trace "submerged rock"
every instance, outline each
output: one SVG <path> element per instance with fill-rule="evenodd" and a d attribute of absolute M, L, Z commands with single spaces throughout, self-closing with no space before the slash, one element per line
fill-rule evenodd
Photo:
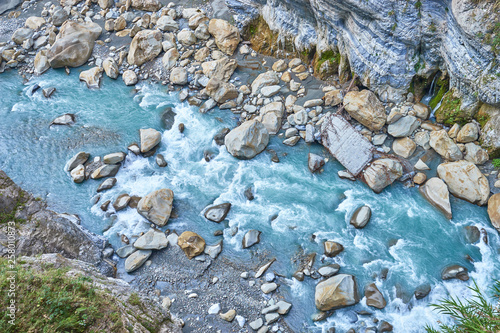
<path fill-rule="evenodd" d="M 79 76 L 80 81 L 84 81 L 89 89 L 99 89 L 100 85 L 100 81 L 102 76 L 103 69 L 100 67 L 95 67 L 88 70 L 84 71 L 81 72 Z"/>
<path fill-rule="evenodd" d="M 371 209 L 370 207 L 365 205 L 360 207 L 356 209 L 350 220 L 350 224 L 354 226 L 355 228 L 360 229 L 365 227 L 369 221 L 371 217 Z"/>
<path fill-rule="evenodd" d="M 90 176 L 93 179 L 98 179 L 108 177 L 114 177 L 117 173 L 120 167 L 120 165 L 111 165 L 105 164 L 107 165 L 102 165 L 92 172 Z"/>
<path fill-rule="evenodd" d="M 315 297 L 315 303 L 318 310 L 323 311 L 327 311 L 341 308 L 353 305 L 359 302 L 359 298 L 355 276 L 344 274 L 339 274 L 321 282 L 316 286 Z"/>
<path fill-rule="evenodd" d="M 253 229 L 248 231 L 247 232 L 244 236 L 242 242 L 242 247 L 245 248 L 243 249 L 248 248 L 260 242 L 260 236 L 261 232 Z"/>
<path fill-rule="evenodd" d="M 202 237 L 195 233 L 190 231 L 184 231 L 178 238 L 177 244 L 179 245 L 189 259 L 191 259 L 203 253 L 205 248 L 205 241 Z"/>
<path fill-rule="evenodd" d="M 104 191 L 110 189 L 115 185 L 117 181 L 116 178 L 108 178 L 101 183 L 97 189 L 97 193 L 98 192 Z"/>
<path fill-rule="evenodd" d="M 172 190 L 168 189 L 161 189 L 150 193 L 144 197 L 138 202 L 137 209 L 138 213 L 150 221 L 161 227 L 167 223 L 171 213 L 172 209 L 173 200 L 174 194 Z"/>
<path fill-rule="evenodd" d="M 431 287 L 429 284 L 425 284 L 423 285 L 419 285 L 421 286 L 417 287 L 414 293 L 415 297 L 417 300 L 425 298 L 430 292 L 431 291 Z"/>
<path fill-rule="evenodd" d="M 467 268 L 464 267 L 459 265 L 451 265 L 453 266 L 446 267 L 443 271 L 441 275 L 441 276 L 443 280 L 458 279 L 463 281 L 467 281 L 469 278 L 468 272 Z"/>
<path fill-rule="evenodd" d="M 75 118 L 74 114 L 65 114 L 56 118 L 52 121 L 50 125 L 71 125 L 75 123 Z"/>
<path fill-rule="evenodd" d="M 207 209 L 204 214 L 205 218 L 206 218 L 211 221 L 219 223 L 225 219 L 231 207 L 231 203 L 225 203 L 213 206 L 212 206 L 208 208 Z"/>
<path fill-rule="evenodd" d="M 225 137 L 225 142 L 226 148 L 231 155 L 240 159 L 251 159 L 264 150 L 269 142 L 269 135 L 267 130 L 263 124 L 255 120 L 250 120 L 230 131 Z"/>
<path fill-rule="evenodd" d="M 332 241 L 325 241 L 324 244 L 324 250 L 325 256 L 330 257 L 334 257 L 341 253 L 344 249 L 344 248 L 342 245 L 342 244 Z"/>
<path fill-rule="evenodd" d="M 122 194 L 118 196 L 113 204 L 113 206 L 116 212 L 117 212 L 126 208 L 127 207 L 130 200 L 130 196 L 127 194 Z"/>

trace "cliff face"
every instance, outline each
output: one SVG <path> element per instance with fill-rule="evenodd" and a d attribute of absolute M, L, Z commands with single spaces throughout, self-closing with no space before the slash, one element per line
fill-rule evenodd
<path fill-rule="evenodd" d="M 363 84 L 378 94 L 383 101 L 400 101 L 409 89 L 415 76 L 425 80 L 433 76 L 439 70 L 448 73 L 451 85 L 456 87 L 465 96 L 470 96 L 470 102 L 476 98 L 485 103 L 500 105 L 500 1 L 495 0 L 340 0 L 226 0 L 227 5 L 238 14 L 237 21 L 244 24 L 259 16 L 264 19 L 272 31 L 287 39 L 292 40 L 299 51 L 315 49 L 319 55 L 329 50 L 340 53 L 342 58 L 348 59 L 351 70 L 360 76 Z"/>

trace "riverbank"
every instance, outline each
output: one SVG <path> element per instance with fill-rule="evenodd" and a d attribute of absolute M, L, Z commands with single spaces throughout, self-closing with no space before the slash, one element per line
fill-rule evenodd
<path fill-rule="evenodd" d="M 318 140 L 334 153 L 331 146 L 322 139 L 323 124 L 343 107 L 345 117 L 350 120 L 362 141 L 375 146 L 372 151 L 374 159 L 359 176 L 377 193 L 397 180 L 404 180 L 408 186 L 425 183 L 426 178 L 434 179 L 423 187 L 424 196 L 451 218 L 452 214 L 450 193 L 474 203 L 485 204 L 491 191 L 496 191 L 497 174 L 488 160 L 486 151 L 478 146 L 479 132 L 477 123 L 472 122 L 449 130 L 426 120 L 431 116 L 430 108 L 415 101 L 413 94 L 408 94 L 406 101 L 397 105 L 381 103 L 376 95 L 360 85 L 349 88 L 349 82 L 327 85 L 311 76 L 312 68 L 300 59 L 280 60 L 260 56 L 252 51 L 245 42 L 241 43 L 238 30 L 225 21 L 211 20 L 197 9 L 183 9 L 173 5 L 157 11 L 163 15 L 126 11 L 118 17 L 105 21 L 102 17 L 116 12 L 113 8 L 102 15 L 98 5 L 76 6 L 71 13 L 75 17 L 86 17 L 87 23 L 78 24 L 68 23 L 66 30 L 83 31 L 82 47 L 96 42 L 92 55 L 82 61 L 91 67 L 78 75 L 91 89 L 99 88 L 103 74 L 115 79 L 121 74 L 125 84 L 133 85 L 140 81 L 152 81 L 166 85 L 170 91 L 179 91 L 179 98 L 199 107 L 201 112 L 230 109 L 241 125 L 232 130 L 228 129 L 215 137 L 231 155 L 243 159 L 251 159 L 263 151 L 274 163 L 284 156 L 266 148 L 274 135 L 286 145 L 293 146 L 303 141 L 312 146 Z M 248 268 L 237 264 L 238 270 L 222 273 L 227 259 L 220 258 L 213 260 L 202 254 L 202 262 L 186 259 L 180 250 L 161 250 L 153 253 L 151 262 L 141 258 L 142 267 L 134 281 L 142 289 L 158 280 L 166 285 L 161 292 L 179 300 L 172 306 L 180 313 L 192 312 L 190 328 L 202 330 L 205 322 L 213 320 L 214 328 L 224 324 L 205 314 L 204 320 L 194 319 L 232 289 L 242 289 L 242 297 L 230 305 L 247 320 L 258 317 L 261 279 L 249 288 L 243 288 L 246 282 L 240 275 L 257 267 L 255 261 Z M 75 182 L 89 182 L 88 178 L 102 178 L 105 169 L 111 177 L 130 174 L 127 168 L 154 154 L 159 143 L 166 144 L 162 134 L 155 129 L 140 138 L 140 143 L 130 147 L 128 154 L 99 157 L 97 161 L 82 159 L 69 170 Z M 104 193 L 94 196 L 96 209 L 106 210 L 111 222 L 123 214 L 133 215 L 138 204 L 138 212 L 151 222 L 152 231 L 163 226 L 141 211 L 139 200 L 155 189 L 151 187 L 139 196 L 131 193 L 120 193 L 119 200 Z M 2 53 L 16 57 L 1 64 L 14 67 L 21 64 L 21 74 L 30 75 L 33 70 L 41 71 L 45 60 L 56 68 L 65 62 L 62 37 L 59 44 L 63 51 L 54 56 L 38 50 L 38 62 L 29 51 L 26 58 L 19 57 L 13 44 L 4 45 Z M 169 110 L 161 115 L 166 130 L 175 129 L 182 137 L 184 128 L 191 130 L 189 125 L 170 120 Z M 184 212 L 174 206 L 170 198 L 169 209 L 161 208 L 162 221 L 174 220 Z M 180 279 L 163 272 L 161 267 L 176 261 L 174 272 L 187 268 Z M 310 171 L 321 171 L 325 158 L 315 153 L 308 158 L 314 161 Z M 207 164 L 222 151 L 218 148 L 203 151 L 203 157 Z M 295 273 L 318 278 L 319 270 L 311 272 L 310 267 L 299 267 Z M 188 288 L 186 278 L 200 270 L 206 273 Z M 314 319 L 325 319 L 338 304 L 327 309 L 316 304 L 323 311 Z M 223 230 L 224 238 L 239 232 L 234 225 Z M 131 242 L 128 229 L 120 247 L 115 245 L 115 251 Z M 120 232 L 121 223 L 114 223 L 107 235 Z M 211 284 L 214 291 L 204 294 L 195 291 Z M 228 281 L 224 288 L 214 283 L 213 277 Z M 354 179 L 356 175 L 340 170 L 339 176 Z M 125 24 L 124 29 L 107 34 L 105 30 L 114 31 L 116 24 Z M 40 26 L 50 39 L 50 24 Z M 358 227 L 369 222 L 355 219 L 352 224 Z M 358 290 L 352 290 L 354 303 L 359 302 Z M 59 8 L 46 9 L 54 22 L 54 14 Z M 29 49 L 32 36 L 20 43 Z M 254 300 L 250 310 L 243 307 L 248 299 Z M 345 146 L 345 150 L 355 151 L 356 146 Z M 235 329 L 242 321 L 237 319 L 232 325 Z M 159 167 L 163 162 L 157 153 L 156 158 Z M 288 326 L 284 323 L 277 326 L 286 331 Z M 448 177 L 449 169 L 459 176 Z M 169 247 L 175 248 L 177 242 L 169 242 Z M 258 258 L 262 265 L 269 258 Z M 418 174 L 410 169 L 418 165 Z M 459 184 L 468 181 L 467 189 Z M 163 35 L 153 28 L 167 31 Z M 464 157 L 468 162 L 456 162 Z M 142 235 L 135 233 L 134 241 Z M 211 32 L 210 24 L 217 25 Z M 101 28 L 98 37 L 93 34 Z M 443 159 L 455 162 L 441 163 Z M 178 200 L 174 191 L 174 203 Z M 29 15 L 29 9 L 23 15 Z"/>

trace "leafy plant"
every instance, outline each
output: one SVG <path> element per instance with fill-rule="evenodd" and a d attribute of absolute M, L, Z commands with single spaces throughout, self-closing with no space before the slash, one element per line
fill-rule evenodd
<path fill-rule="evenodd" d="M 494 284 L 492 296 L 496 299 L 496 304 L 490 303 L 474 281 L 474 286 L 469 287 L 473 294 L 471 298 L 463 301 L 457 298 L 444 299 L 440 301 L 440 304 L 434 304 L 430 305 L 441 313 L 449 316 L 454 320 L 455 324 L 451 326 L 443 324 L 439 324 L 439 329 L 434 329 L 426 325 L 426 333 L 483 333 L 498 332 L 500 329 L 500 310 L 499 306 L 500 294 L 500 280 Z"/>
<path fill-rule="evenodd" d="M 500 169 L 500 158 L 496 158 L 498 159 L 493 159 L 492 162 L 493 166 L 498 169 Z"/>

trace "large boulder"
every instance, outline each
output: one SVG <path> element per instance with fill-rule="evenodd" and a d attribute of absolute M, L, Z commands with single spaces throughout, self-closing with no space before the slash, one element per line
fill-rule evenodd
<path fill-rule="evenodd" d="M 69 67 L 78 67 L 82 65 L 88 60 L 92 53 L 95 41 L 101 33 L 102 29 L 98 24 L 90 22 L 82 23 L 71 21 L 66 21 L 62 26 L 57 36 L 56 40 L 46 55 L 52 68 Z"/>
<path fill-rule="evenodd" d="M 448 219 L 452 219 L 452 212 L 449 197 L 449 193 L 447 185 L 440 178 L 434 177 L 431 178 L 419 189 L 422 194 L 432 205 L 436 207 L 443 212 Z"/>
<path fill-rule="evenodd" d="M 172 190 L 168 189 L 161 189 L 156 191 L 152 192 L 145 196 L 139 201 L 137 205 L 137 209 L 138 213 L 150 221 L 161 227 L 162 226 L 166 225 L 170 216 L 172 210 L 173 200 L 174 194 Z"/>
<path fill-rule="evenodd" d="M 50 64 L 48 60 L 47 54 L 48 50 L 44 49 L 37 52 L 37 53 L 34 60 L 34 72 L 36 75 L 40 75 L 46 71 L 50 68 Z"/>
<path fill-rule="evenodd" d="M 488 199 L 490 189 L 488 180 L 474 164 L 470 162 L 461 160 L 463 161 L 452 162 L 440 164 L 437 168 L 438 175 L 447 185 L 452 194 L 457 197 L 479 205 L 485 205 Z"/>
<path fill-rule="evenodd" d="M 250 120 L 235 128 L 226 135 L 224 140 L 226 148 L 231 155 L 240 159 L 251 159 L 264 150 L 269 142 L 269 134 L 265 126 L 257 120 Z"/>
<path fill-rule="evenodd" d="M 178 238 L 177 243 L 184 252 L 189 259 L 191 259 L 203 253 L 206 245 L 205 241 L 202 237 L 195 233 L 190 231 L 184 231 Z"/>
<path fill-rule="evenodd" d="M 315 292 L 315 303 L 318 310 L 323 311 L 327 311 L 341 308 L 353 305 L 359 302 L 359 299 L 356 280 L 354 276 L 345 274 L 338 274 L 317 284 Z"/>
<path fill-rule="evenodd" d="M 131 0 L 130 5 L 131 3 L 131 7 L 139 10 L 148 11 L 155 12 L 153 11 L 158 11 L 161 7 L 161 3 L 157 0 Z"/>
<path fill-rule="evenodd" d="M 479 130 L 478 126 L 474 123 L 467 123 L 467 124 L 463 126 L 460 130 L 457 135 L 457 142 L 463 143 L 467 143 L 472 142 L 477 140 L 479 136 Z"/>
<path fill-rule="evenodd" d="M 175 68 L 176 63 L 180 56 L 179 52 L 178 51 L 176 47 L 169 49 L 164 55 L 162 59 L 162 63 L 164 67 L 167 70 L 171 70 L 174 66 Z"/>
<path fill-rule="evenodd" d="M 89 89 L 99 89 L 100 85 L 100 81 L 102 76 L 103 69 L 100 67 L 93 67 L 93 68 L 81 72 L 79 76 L 80 81 L 84 81 Z"/>
<path fill-rule="evenodd" d="M 187 84 L 188 80 L 188 73 L 185 67 L 175 67 L 171 70 L 170 77 L 170 81 L 172 84 L 183 85 Z"/>
<path fill-rule="evenodd" d="M 364 90 L 360 91 L 349 91 L 344 98 L 343 103 L 345 110 L 355 119 L 370 130 L 377 131 L 381 129 L 385 124 L 387 118 L 383 104 L 379 100 L 374 93 L 369 90 Z"/>
<path fill-rule="evenodd" d="M 34 33 L 33 29 L 22 27 L 20 28 L 18 28 L 14 33 L 11 38 L 15 43 L 19 45 L 23 44 L 24 41 L 32 37 Z"/>
<path fill-rule="evenodd" d="M 411 138 L 407 137 L 405 137 L 394 140 L 392 148 L 395 154 L 396 154 L 404 158 L 408 158 L 413 155 L 416 149 L 416 145 L 415 143 Z"/>
<path fill-rule="evenodd" d="M 429 143 L 432 148 L 442 157 L 447 160 L 456 161 L 462 159 L 462 153 L 460 149 L 456 143 L 449 137 L 445 129 L 437 131 L 432 131 L 430 135 L 430 139 Z"/>
<path fill-rule="evenodd" d="M 269 134 L 273 135 L 277 134 L 281 127 L 282 122 L 284 115 L 284 107 L 282 102 L 273 102 L 266 105 L 260 109 L 260 114 L 257 120 L 261 122 L 266 128 Z"/>
<path fill-rule="evenodd" d="M 209 61 L 202 63 L 203 74 L 209 78 L 213 78 L 221 81 L 228 82 L 237 67 L 237 61 L 234 59 L 229 59 L 228 57 L 224 57 L 217 60 Z"/>
<path fill-rule="evenodd" d="M 230 100 L 238 98 L 238 91 L 232 83 L 220 81 L 220 80 L 214 78 L 209 80 L 206 87 L 206 91 L 207 95 L 213 98 L 217 103 L 222 104 Z"/>
<path fill-rule="evenodd" d="M 226 21 L 221 19 L 213 19 L 209 21 L 208 29 L 209 33 L 214 37 L 217 45 L 220 50 L 230 56 L 233 54 L 238 45 L 240 41 L 240 34 L 238 28 L 237 28 Z"/>
<path fill-rule="evenodd" d="M 403 168 L 400 162 L 397 161 L 397 160 L 386 158 L 376 160 L 366 169 L 364 174 L 364 178 L 367 184 L 374 192 L 379 193 L 386 187 L 392 184 L 396 179 L 400 178 L 403 174 Z"/>
<path fill-rule="evenodd" d="M 213 206 L 212 206 L 208 208 L 207 209 L 204 214 L 205 218 L 206 218 L 211 221 L 219 223 L 225 219 L 231 207 L 231 203 L 225 203 Z"/>
<path fill-rule="evenodd" d="M 150 250 L 139 250 L 134 252 L 129 256 L 127 258 L 125 261 L 125 271 L 129 273 L 134 271 L 141 267 L 147 260 L 153 252 Z"/>
<path fill-rule="evenodd" d="M 374 283 L 371 283 L 365 287 L 365 291 L 366 303 L 369 307 L 370 306 L 380 309 L 381 309 L 385 308 L 386 304 L 387 304 L 385 299 L 382 294 Z"/>
<path fill-rule="evenodd" d="M 280 81 L 278 75 L 273 71 L 270 71 L 259 74 L 257 77 L 252 83 L 251 85 L 252 93 L 253 95 L 257 95 L 262 87 L 271 85 L 275 85 L 279 84 Z"/>
<path fill-rule="evenodd" d="M 366 205 L 363 206 L 359 207 L 358 207 L 353 214 L 350 220 L 350 224 L 354 226 L 355 228 L 360 229 L 364 228 L 370 220 L 372 212 L 370 207 Z"/>
<path fill-rule="evenodd" d="M 128 55 L 127 60 L 130 65 L 135 65 L 140 66 L 146 62 L 154 58 L 159 55 L 162 50 L 162 33 L 157 30 L 142 30 L 137 33 L 134 37 L 130 45 L 130 49 Z"/>
<path fill-rule="evenodd" d="M 169 243 L 166 236 L 164 232 L 159 230 L 151 229 L 140 237 L 134 242 L 134 247 L 138 249 L 145 250 L 152 250 L 154 249 L 159 250 L 167 247 Z"/>
<path fill-rule="evenodd" d="M 400 138 L 402 137 L 406 137 L 412 134 L 420 125 L 420 121 L 416 117 L 412 116 L 405 116 L 396 121 L 388 126 L 388 133 L 394 137 Z"/>
<path fill-rule="evenodd" d="M 488 209 L 487 209 L 490 220 L 492 225 L 500 232 L 500 193 L 499 193 L 492 195 L 488 201 Z"/>
<path fill-rule="evenodd" d="M 111 78 L 112 79 L 117 79 L 117 78 L 119 74 L 119 70 L 118 66 L 113 58 L 109 57 L 103 61 L 103 68 L 107 76 Z"/>
<path fill-rule="evenodd" d="M 465 154 L 464 159 L 473 163 L 477 165 L 481 165 L 488 161 L 489 159 L 489 155 L 487 151 L 479 146 L 472 142 L 465 144 Z"/>
<path fill-rule="evenodd" d="M 140 135 L 141 153 L 146 153 L 153 149 L 154 147 L 160 143 L 161 139 L 161 133 L 154 129 L 150 128 L 148 129 L 140 129 Z"/>

